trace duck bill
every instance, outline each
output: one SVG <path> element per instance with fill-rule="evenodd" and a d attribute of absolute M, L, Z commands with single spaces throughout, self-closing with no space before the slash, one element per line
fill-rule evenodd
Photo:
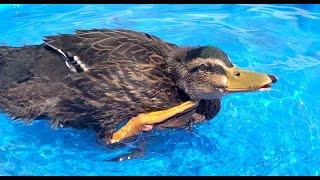
<path fill-rule="evenodd" d="M 227 83 L 226 90 L 229 92 L 242 92 L 255 91 L 259 90 L 260 91 L 267 90 L 271 89 L 271 84 L 276 82 L 277 80 L 276 76 L 265 74 L 259 73 L 242 69 L 235 67 L 228 69 L 226 73 L 227 79 Z"/>

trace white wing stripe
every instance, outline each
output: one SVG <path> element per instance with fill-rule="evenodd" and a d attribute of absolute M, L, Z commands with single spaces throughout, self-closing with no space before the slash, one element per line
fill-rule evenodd
<path fill-rule="evenodd" d="M 50 47 L 57 51 L 61 54 L 63 55 L 66 60 L 66 64 L 68 68 L 72 70 L 74 72 L 79 72 L 76 67 L 77 65 L 80 66 L 81 70 L 85 71 L 86 73 L 88 70 L 88 69 L 86 65 L 82 62 L 78 56 L 74 56 L 71 58 L 60 49 L 59 49 L 54 46 L 49 44 L 50 43 L 44 43 L 46 44 Z"/>
<path fill-rule="evenodd" d="M 77 62 L 78 66 L 79 64 L 80 66 L 83 70 L 84 71 L 88 71 L 88 69 L 84 63 L 82 62 L 78 56 L 73 56 L 73 59 Z"/>

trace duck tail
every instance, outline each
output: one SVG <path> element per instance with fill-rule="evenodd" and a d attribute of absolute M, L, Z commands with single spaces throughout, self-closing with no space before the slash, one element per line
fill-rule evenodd
<path fill-rule="evenodd" d="M 14 47 L 0 46 L 0 112 L 4 112 L 15 118 L 22 119 L 26 122 L 30 122 L 45 115 L 51 111 L 55 105 L 55 103 L 59 101 L 58 92 L 59 87 L 58 82 L 69 73 L 69 71 L 60 55 L 46 49 L 42 43 L 41 45 L 31 45 L 20 47 Z M 50 102 L 45 100 L 50 99 Z"/>
<path fill-rule="evenodd" d="M 31 102 L 30 96 L 27 92 L 25 83 L 27 83 L 34 78 L 35 74 L 35 65 L 39 62 L 39 58 L 37 58 L 41 48 L 41 46 L 37 45 L 30 46 L 16 47 L 4 46 L 0 46 L 0 111 L 5 112 L 13 116 L 18 118 L 23 117 L 27 117 L 28 120 L 34 118 L 31 115 L 36 113 L 30 112 L 30 108 L 32 111 L 30 100 Z M 35 88 L 32 92 L 35 92 Z"/>
<path fill-rule="evenodd" d="M 36 60 L 36 56 L 37 50 L 40 46 L 32 46 L 16 47 L 0 46 L 0 89 L 3 89 L 2 90 L 9 85 L 24 82 L 28 80 L 32 77 L 31 68 L 34 64 Z"/>

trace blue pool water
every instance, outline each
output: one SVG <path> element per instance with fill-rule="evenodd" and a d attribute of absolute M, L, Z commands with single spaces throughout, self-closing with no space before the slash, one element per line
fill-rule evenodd
<path fill-rule="evenodd" d="M 320 57 L 320 5 L 0 5 L 0 44 L 16 46 L 42 43 L 42 36 L 60 33 L 71 33 L 77 29 L 104 28 L 127 28 L 152 34 L 179 45 L 215 45 L 226 51 L 236 65 L 253 70 L 277 75 L 279 79 L 271 91 L 240 94 L 235 94 L 224 97 L 220 113 L 211 121 L 195 126 L 192 132 L 181 130 L 158 131 L 139 137 L 144 140 L 145 154 L 142 158 L 121 162 L 109 162 L 108 159 L 129 151 L 130 146 L 114 149 L 103 147 L 96 142 L 95 134 L 88 130 L 60 129 L 51 129 L 47 121 L 39 121 L 27 126 L 20 122 L 12 122 L 9 116 L 0 113 L 0 175 L 320 175 Z"/>

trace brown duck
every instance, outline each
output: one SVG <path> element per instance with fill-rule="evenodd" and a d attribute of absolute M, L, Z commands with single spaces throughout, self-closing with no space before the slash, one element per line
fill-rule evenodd
<path fill-rule="evenodd" d="M 220 111 L 220 101 L 223 95 L 230 93 L 261 90 L 270 88 L 271 83 L 278 81 L 275 76 L 247 71 L 234 66 L 227 55 L 221 49 L 211 46 L 189 47 L 179 47 L 146 33 L 128 30 L 110 29 L 96 29 L 92 30 L 80 30 L 72 34 L 64 34 L 46 37 L 43 44 L 20 47 L 0 47 L 0 108 L 16 119 L 22 119 L 27 122 L 38 119 L 46 118 L 50 120 L 53 127 L 91 128 L 108 144 L 118 142 L 144 131 L 148 131 L 155 127 L 167 128 L 172 127 L 183 127 L 212 118 Z"/>

